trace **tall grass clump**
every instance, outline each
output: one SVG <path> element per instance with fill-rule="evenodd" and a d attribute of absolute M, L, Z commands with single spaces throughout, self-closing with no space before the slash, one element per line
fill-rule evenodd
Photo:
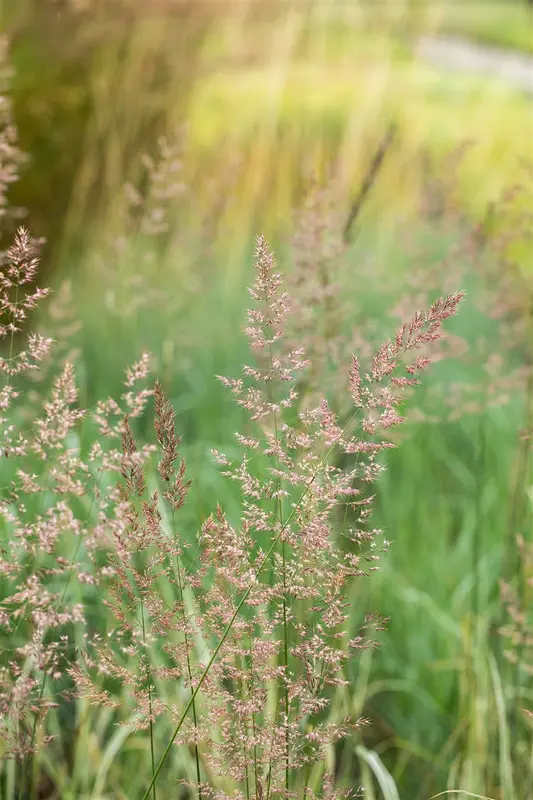
<path fill-rule="evenodd" d="M 6 796 L 35 796 L 40 749 L 55 746 L 52 730 L 82 708 L 108 709 L 114 721 L 149 734 L 150 772 L 122 790 L 130 796 L 156 797 L 158 782 L 176 745 L 193 754 L 194 775 L 172 774 L 170 780 L 182 779 L 192 794 L 217 797 L 344 796 L 351 787 L 336 784 L 334 745 L 365 722 L 347 712 L 334 719 L 328 712 L 335 693 L 347 684 L 345 665 L 362 649 L 373 645 L 372 629 L 382 627 L 382 620 L 368 615 L 361 630 L 352 630 L 346 606 L 348 587 L 374 570 L 386 540 L 371 524 L 372 486 L 384 467 L 383 456 L 392 445 L 385 433 L 402 421 L 403 396 L 430 362 L 428 348 L 441 337 L 441 324 L 455 313 L 462 294 L 451 294 L 410 319 L 363 364 L 354 356 L 345 367 L 345 392 L 352 410 L 341 422 L 326 395 L 302 407 L 294 383 L 311 368 L 302 348 L 290 346 L 284 334 L 291 303 L 264 238 L 258 239 L 246 334 L 255 358 L 240 377 L 220 378 L 248 418 L 237 438 L 240 456 L 213 455 L 229 480 L 240 486 L 241 515 L 231 520 L 213 497 L 213 510 L 197 533 L 181 528 L 180 509 L 194 488 L 194 476 L 187 476 L 171 406 L 160 383 L 148 389 L 149 358 L 145 355 L 127 374 L 122 399 L 102 401 L 92 415 L 79 407 L 75 365 L 66 362 L 52 380 L 37 418 L 24 419 L 23 377 L 46 359 L 53 342 L 33 333 L 22 348 L 19 333 L 28 313 L 45 295 L 44 290 L 27 291 L 37 275 L 36 246 L 23 228 L 5 256 L 2 278 L 3 335 L 10 338 L 9 356 L 0 361 L 3 374 L 2 631 L 2 743 L 4 760 L 12 756 L 19 767 L 5 772 Z M 155 444 L 138 445 L 133 427 L 153 395 Z"/>

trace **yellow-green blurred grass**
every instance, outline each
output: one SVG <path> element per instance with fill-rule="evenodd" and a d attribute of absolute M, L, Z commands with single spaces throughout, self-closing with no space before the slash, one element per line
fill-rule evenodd
<path fill-rule="evenodd" d="M 361 11 L 361 4 L 324 11 L 320 6 L 305 16 L 294 11 L 279 19 L 266 36 L 265 59 L 246 68 L 221 70 L 198 83 L 188 110 L 191 137 L 199 152 L 199 162 L 220 147 L 237 150 L 248 165 L 246 207 L 255 203 L 267 181 L 274 182 L 273 213 L 285 217 L 284 196 L 289 195 L 292 173 L 304 163 L 322 172 L 334 161 L 344 185 L 350 192 L 356 187 L 381 136 L 391 119 L 399 123 L 399 139 L 377 190 L 383 210 L 403 213 L 415 210 L 414 199 L 420 182 L 420 151 L 426 148 L 436 156 L 443 157 L 467 139 L 476 143 L 464 160 L 460 197 L 476 215 L 507 186 L 522 178 L 519 156 L 526 157 L 530 151 L 531 101 L 512 88 L 465 76 L 440 74 L 410 56 L 406 46 L 419 32 L 437 29 L 443 16 L 442 3 L 425 4 L 415 16 L 412 4 L 399 0 L 395 3 L 380 3 L 380 14 Z M 240 33 L 245 42 L 250 32 L 243 26 Z M 243 44 L 233 37 L 234 48 Z"/>
<path fill-rule="evenodd" d="M 260 24 L 241 9 L 221 22 L 204 45 L 203 76 L 198 79 L 184 109 L 168 84 L 166 128 L 170 129 L 185 116 L 189 130 L 189 168 L 191 181 L 201 194 L 204 180 L 237 159 L 241 166 L 236 185 L 230 228 L 246 232 L 260 218 L 267 230 L 288 220 L 302 169 L 322 173 L 334 164 L 348 195 L 355 189 L 381 136 L 391 120 L 399 122 L 399 139 L 376 190 L 374 200 L 383 215 L 416 213 L 416 197 L 420 180 L 420 153 L 424 148 L 440 158 L 467 139 L 475 143 L 466 156 L 461 174 L 461 199 L 469 211 L 482 216 L 489 201 L 521 176 L 519 158 L 530 151 L 531 102 L 512 89 L 465 76 L 443 75 L 409 57 L 388 27 L 363 29 L 352 12 L 342 25 L 341 8 L 327 16 L 287 5 L 281 14 Z M 138 41 L 138 63 L 133 54 L 122 76 L 126 104 L 138 80 L 136 73 L 155 44 L 144 30 Z M 120 184 L 123 166 L 107 152 L 112 184 Z M 110 104 L 102 99 L 103 115 Z M 151 34 L 156 40 L 159 34 L 156 25 Z M 112 135 L 109 139 L 110 152 L 114 145 Z"/>
<path fill-rule="evenodd" d="M 524 0 L 481 0 L 481 2 L 445 0 L 441 0 L 436 12 L 436 26 L 440 32 L 467 37 L 488 45 L 521 51 L 533 55 L 533 8 Z"/>
<path fill-rule="evenodd" d="M 322 69 L 314 65 L 291 65 L 281 85 L 273 79 L 269 69 L 216 75 L 197 87 L 189 112 L 190 137 L 198 155 L 198 163 L 208 162 L 212 153 L 238 152 L 248 165 L 246 172 L 249 195 L 245 199 L 245 205 L 258 199 L 261 187 L 276 176 L 280 185 L 273 196 L 276 215 L 285 211 L 279 206 L 283 186 L 290 183 L 294 169 L 307 161 L 319 169 L 337 157 L 342 180 L 349 186 L 355 186 L 389 121 L 397 120 L 400 131 L 398 143 L 391 155 L 378 191 L 389 209 L 406 211 L 420 178 L 418 154 L 427 147 L 437 155 L 444 156 L 467 139 L 475 143 L 465 160 L 462 185 L 463 200 L 474 212 L 482 212 L 487 202 L 522 174 L 518 156 L 526 156 L 530 145 L 529 122 L 531 111 L 528 101 L 504 89 L 491 89 L 479 82 L 454 78 L 441 79 L 424 66 L 381 62 L 372 64 L 354 64 L 352 69 Z"/>
<path fill-rule="evenodd" d="M 483 216 L 489 201 L 522 176 L 519 157 L 530 154 L 531 103 L 516 91 L 465 76 L 441 75 L 409 56 L 409 46 L 421 32 L 438 31 L 461 16 L 444 0 L 336 3 L 254 0 L 196 4 L 179 0 L 160 0 L 148 3 L 129 3 L 125 17 L 101 15 L 91 21 L 90 31 L 73 23 L 70 51 L 75 51 L 78 38 L 84 43 L 88 116 L 83 128 L 73 134 L 81 143 L 63 228 L 65 247 L 80 234 L 90 230 L 93 241 L 113 235 L 115 222 L 111 210 L 122 193 L 124 182 L 134 176 L 138 152 L 151 149 L 157 136 L 186 121 L 189 129 L 186 171 L 192 191 L 191 219 L 208 212 L 219 203 L 219 195 L 232 191 L 218 225 L 219 233 L 233 242 L 261 229 L 272 235 L 286 226 L 301 189 L 302 173 L 336 171 L 346 209 L 389 122 L 397 121 L 400 132 L 369 202 L 368 212 L 379 214 L 380 223 L 416 215 L 424 150 L 437 162 L 465 140 L 474 141 L 460 172 L 460 200 L 475 216 Z M 500 4 L 480 2 L 486 19 L 499 20 Z M 511 2 L 508 27 L 516 27 L 522 19 Z M 468 19 L 471 30 L 482 15 L 475 10 Z M 228 186 L 228 168 L 234 178 Z"/>

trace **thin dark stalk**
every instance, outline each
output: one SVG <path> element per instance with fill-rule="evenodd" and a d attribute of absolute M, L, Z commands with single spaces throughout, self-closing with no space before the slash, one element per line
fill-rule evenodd
<path fill-rule="evenodd" d="M 389 127 L 386 133 L 380 142 L 367 171 L 358 193 L 352 203 L 348 218 L 346 222 L 343 235 L 345 242 L 349 241 L 350 233 L 361 211 L 367 197 L 376 180 L 387 153 L 395 138 L 397 130 L 396 126 L 393 122 Z"/>
<path fill-rule="evenodd" d="M 271 748 L 271 754 L 269 762 L 269 767 L 267 775 L 268 775 L 267 780 L 267 789 L 266 800 L 270 800 L 271 785 L 272 779 L 272 755 L 273 743 L 272 741 Z"/>

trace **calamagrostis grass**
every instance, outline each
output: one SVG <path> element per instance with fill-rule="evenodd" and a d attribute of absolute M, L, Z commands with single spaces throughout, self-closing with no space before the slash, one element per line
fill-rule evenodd
<path fill-rule="evenodd" d="M 156 795 L 156 781 L 173 744 L 192 748 L 196 765 L 195 791 L 210 797 L 289 797 L 296 791 L 333 797 L 347 794 L 325 767 L 325 750 L 366 721 L 349 716 L 333 724 L 327 714 L 333 691 L 347 683 L 346 665 L 363 647 L 372 646 L 370 630 L 382 628 L 382 620 L 369 618 L 355 637 L 348 628 L 347 585 L 375 570 L 382 537 L 371 525 L 372 485 L 383 470 L 382 455 L 391 445 L 384 434 L 402 421 L 401 405 L 429 362 L 425 351 L 442 336 L 441 325 L 458 310 L 461 292 L 439 300 L 400 326 L 394 339 L 384 342 L 366 365 L 354 356 L 345 368 L 344 393 L 352 408 L 340 421 L 330 397 L 314 395 L 303 404 L 295 386 L 311 367 L 305 353 L 285 332 L 292 305 L 265 239 L 258 239 L 246 334 L 255 358 L 240 377 L 220 378 L 250 420 L 237 438 L 243 455 L 232 463 L 220 452 L 213 453 L 227 478 L 240 484 L 242 517 L 231 521 L 217 503 L 195 539 L 200 563 L 187 554 L 195 535 L 180 529 L 180 511 L 190 489 L 172 407 L 159 382 L 152 391 L 144 385 L 150 369 L 147 355 L 127 372 L 123 398 L 99 403 L 92 417 L 79 408 L 74 367 L 67 361 L 57 376 L 42 411 L 29 430 L 16 423 L 17 380 L 47 358 L 52 341 L 32 334 L 21 350 L 15 335 L 27 314 L 47 293 L 38 289 L 26 295 L 25 288 L 36 277 L 37 257 L 29 235 L 20 229 L 2 274 L 3 335 L 10 337 L 9 357 L 2 359 L 3 456 L 14 462 L 15 473 L 2 500 L 3 532 L 1 574 L 8 588 L 0 608 L 0 623 L 11 644 L 2 663 L 1 719 L 6 751 L 25 760 L 46 738 L 46 714 L 72 685 L 91 702 L 108 705 L 120 720 L 150 734 L 152 773 L 144 796 Z M 116 623 L 111 631 L 97 628 L 83 602 L 70 601 L 96 591 Z M 132 426 L 153 396 L 156 445 L 138 445 Z M 163 717 L 174 729 L 162 754 L 157 752 L 155 730 Z M 81 444 L 81 421 L 94 438 Z M 322 778 L 312 789 L 309 776 L 317 767 Z"/>
<path fill-rule="evenodd" d="M 254 305 L 248 313 L 247 337 L 257 360 L 238 378 L 220 378 L 250 418 L 249 430 L 237 436 L 243 457 L 233 464 L 221 453 L 213 453 L 227 477 L 241 485 L 242 519 L 230 522 L 219 504 L 198 533 L 202 566 L 191 572 L 183 555 L 191 536 L 180 535 L 175 515 L 188 493 L 171 408 L 159 384 L 156 389 L 156 436 L 160 451 L 158 471 L 162 490 L 147 490 L 147 474 L 127 420 L 122 423 L 122 481 L 117 488 L 109 521 L 115 540 L 105 571 L 105 593 L 116 618 L 118 639 L 94 645 L 98 654 L 71 671 L 78 683 L 94 700 L 117 704 L 106 688 L 95 693 L 94 684 L 109 675 L 123 682 L 135 711 L 135 726 L 151 728 L 162 714 L 176 717 L 173 734 L 159 759 L 144 797 L 149 796 L 173 744 L 191 745 L 196 753 L 199 791 L 212 796 L 288 796 L 297 785 L 307 791 L 307 778 L 313 765 L 324 763 L 324 749 L 361 723 L 347 716 L 340 724 L 329 724 L 326 713 L 332 689 L 346 683 L 345 664 L 365 644 L 365 636 L 349 637 L 345 601 L 347 583 L 375 568 L 374 540 L 381 535 L 368 525 L 373 500 L 362 487 L 375 481 L 383 468 L 379 455 L 392 444 L 382 438 L 383 431 L 403 421 L 399 411 L 405 390 L 418 382 L 418 375 L 430 362 L 418 351 L 440 338 L 442 322 L 456 312 L 461 293 L 440 300 L 400 327 L 394 340 L 383 343 L 364 372 L 354 357 L 346 373 L 346 392 L 351 399 L 352 413 L 341 427 L 325 396 L 313 407 L 300 408 L 295 385 L 298 374 L 310 367 L 302 350 L 286 346 L 284 329 L 290 303 L 265 240 L 260 238 L 256 250 L 256 280 L 250 291 Z M 190 693 L 184 707 L 168 709 L 159 699 L 162 684 L 180 680 Z M 162 585 L 171 582 L 173 603 L 164 602 Z M 184 590 L 195 594 L 194 615 L 184 598 Z M 204 651 L 197 650 L 197 630 L 207 644 Z M 165 505 L 171 509 L 172 524 L 164 523 Z M 332 776 L 323 772 L 323 787 L 330 787 Z"/>
<path fill-rule="evenodd" d="M 29 334 L 24 342 L 20 331 L 31 311 L 49 294 L 45 289 L 33 288 L 38 266 L 37 247 L 25 229 L 19 229 L 13 246 L 7 251 L 0 277 L 0 299 L 2 311 L 0 334 L 7 340 L 6 353 L 0 360 L 3 385 L 0 391 L 3 474 L 4 485 L 1 498 L 2 538 L 0 561 L 2 596 L 0 611 L 3 645 L 0 679 L 2 714 L 0 728 L 4 754 L 26 759 L 38 745 L 47 711 L 56 705 L 57 692 L 65 690 L 66 669 L 74 656 L 72 647 L 76 630 L 85 628 L 84 608 L 81 602 L 70 602 L 70 598 L 84 593 L 71 591 L 73 582 L 82 588 L 95 582 L 91 564 L 102 542 L 108 540 L 107 497 L 102 476 L 116 469 L 123 455 L 95 441 L 83 456 L 80 444 L 80 422 L 88 415 L 79 408 L 74 366 L 68 361 L 63 364 L 30 427 L 25 416 L 25 377 L 39 371 L 49 358 L 53 340 L 37 334 Z M 128 375 L 123 407 L 113 401 L 101 404 L 93 416 L 109 441 L 120 425 L 109 417 L 137 416 L 142 410 L 152 391 L 133 391 L 137 381 L 145 375 L 147 363 L 145 359 Z"/>

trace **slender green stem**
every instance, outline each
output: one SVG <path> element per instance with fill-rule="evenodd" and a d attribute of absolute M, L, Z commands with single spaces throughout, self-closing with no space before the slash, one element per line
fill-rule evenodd
<path fill-rule="evenodd" d="M 290 752 L 289 729 L 289 701 L 288 678 L 289 649 L 288 642 L 287 609 L 286 597 L 287 597 L 286 571 L 286 563 L 285 542 L 282 542 L 283 583 L 284 590 L 283 609 L 284 648 L 285 685 L 284 690 L 285 712 L 285 787 L 288 798 L 289 788 L 289 762 Z"/>
<path fill-rule="evenodd" d="M 303 796 L 302 800 L 307 800 L 307 796 L 309 780 L 310 776 L 311 768 L 311 762 L 310 759 L 307 765 L 306 774 L 304 784 Z"/>
<path fill-rule="evenodd" d="M 272 777 L 272 757 L 269 764 L 269 766 L 267 784 L 267 791 L 266 800 L 270 800 L 271 787 Z"/>
<path fill-rule="evenodd" d="M 287 798 L 290 784 L 289 777 L 290 742 L 289 739 L 289 700 L 288 677 L 289 651 L 288 636 L 287 613 L 287 589 L 286 548 L 285 542 L 282 540 L 282 570 L 283 592 L 283 653 L 285 674 L 284 691 L 285 719 L 285 787 Z M 283 528 L 283 513 L 281 496 L 278 491 L 277 505 L 278 503 L 278 516 L 280 524 Z M 279 445 L 279 440 L 277 414 L 274 409 L 273 415 L 274 429 L 276 444 Z M 272 344 L 269 345 L 270 367 L 271 373 L 273 370 L 273 359 Z M 276 455 L 276 462 L 279 471 L 279 457 Z M 274 405 L 272 396 L 270 397 L 273 406 Z"/>
<path fill-rule="evenodd" d="M 191 688 L 191 693 L 193 692 L 192 683 L 192 672 L 190 656 L 189 638 L 187 633 L 184 603 L 184 596 L 179 555 L 177 555 L 176 560 L 178 583 L 182 608 L 182 620 L 184 628 L 184 637 L 186 653 L 187 672 Z M 195 741 L 195 757 L 198 793 L 199 800 L 202 800 L 200 763 L 198 743 Z M 195 730 L 197 730 L 197 720 L 196 705 L 194 697 L 192 699 L 192 713 Z M 174 542 L 176 542 L 175 512 L 172 508 L 172 527 Z"/>
<path fill-rule="evenodd" d="M 17 319 L 16 310 L 18 309 L 19 287 L 18 282 L 15 289 L 14 313 L 11 314 L 11 324 L 9 353 L 9 361 L 10 366 L 13 358 L 14 340 L 14 334 L 17 323 Z"/>
<path fill-rule="evenodd" d="M 247 739 L 249 728 L 247 717 L 245 715 L 242 719 L 242 737 L 240 737 L 242 742 L 242 753 L 244 769 L 244 774 L 245 794 L 246 800 L 250 800 L 250 780 L 248 760 L 247 749 Z M 247 689 L 246 678 L 244 674 L 246 666 L 246 655 L 242 656 L 236 655 L 236 664 L 239 675 L 238 683 L 240 692 L 240 698 L 244 706 L 250 693 Z"/>
<path fill-rule="evenodd" d="M 152 776 L 154 774 L 155 768 L 155 757 L 154 740 L 153 719 L 152 696 L 152 691 L 151 674 L 148 674 L 148 687 L 149 709 L 149 714 L 150 718 L 149 723 Z M 146 633 L 144 607 L 144 603 L 141 589 L 141 612 L 142 632 L 143 644 L 145 649 L 143 655 L 144 658 L 146 658 Z M 156 800 L 156 787 L 154 783 L 152 790 L 152 794 L 153 800 Z M 146 662 L 148 665 L 148 658 Z"/>
<path fill-rule="evenodd" d="M 267 783 L 266 800 L 270 800 L 272 771 L 273 751 L 274 747 L 275 727 L 273 723 L 271 726 L 272 734 L 270 738 L 270 753 L 268 763 L 267 779 Z"/>
<path fill-rule="evenodd" d="M 249 770 L 248 765 L 247 753 L 246 742 L 246 737 L 244 737 L 243 742 L 243 757 L 245 768 L 245 792 L 246 800 L 250 800 Z M 245 724 L 246 727 L 246 721 Z"/>
<path fill-rule="evenodd" d="M 255 712 L 252 711 L 251 716 L 252 730 L 252 734 L 254 742 L 253 752 L 254 766 L 255 792 L 256 800 L 258 800 L 258 763 L 257 752 L 256 733 Z M 254 679 L 253 672 L 253 640 L 251 626 L 250 622 L 249 627 L 250 655 L 250 659 L 249 663 L 250 667 L 250 693 L 252 692 Z"/>

